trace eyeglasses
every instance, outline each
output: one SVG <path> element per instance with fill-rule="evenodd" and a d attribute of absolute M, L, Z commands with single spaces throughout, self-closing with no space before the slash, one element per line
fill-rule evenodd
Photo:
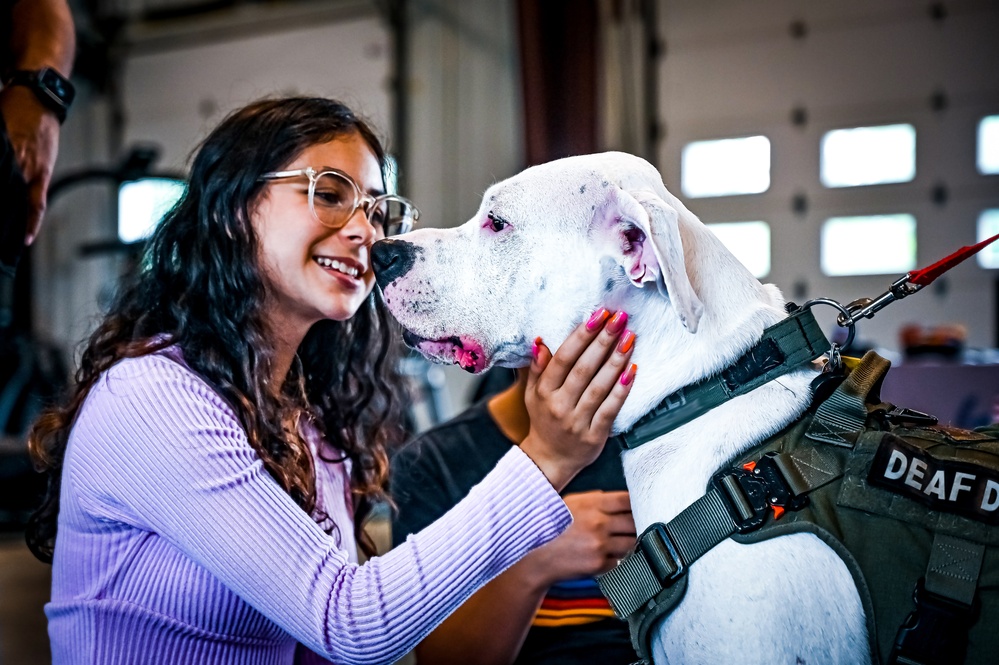
<path fill-rule="evenodd" d="M 311 212 L 320 223 L 332 229 L 338 229 L 344 226 L 359 208 L 363 209 L 369 223 L 382 227 L 385 237 L 409 232 L 419 218 L 419 210 L 406 198 L 390 194 L 374 196 L 364 193 L 352 178 L 341 170 L 331 169 L 319 172 L 310 166 L 303 169 L 265 173 L 259 179 L 265 181 L 305 176 L 309 179 L 308 201 Z"/>

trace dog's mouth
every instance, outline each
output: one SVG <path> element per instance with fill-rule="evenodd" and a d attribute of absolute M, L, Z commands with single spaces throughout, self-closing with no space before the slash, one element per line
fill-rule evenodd
<path fill-rule="evenodd" d="M 403 333 L 404 342 L 431 360 L 443 364 L 455 364 L 470 373 L 478 373 L 483 371 L 486 366 L 485 352 L 481 344 L 465 337 L 455 336 L 434 340 L 423 338 L 406 329 Z"/>

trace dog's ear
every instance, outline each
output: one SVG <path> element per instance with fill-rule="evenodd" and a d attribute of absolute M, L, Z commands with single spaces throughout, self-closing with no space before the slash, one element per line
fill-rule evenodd
<path fill-rule="evenodd" d="M 626 191 L 618 187 L 612 187 L 605 205 L 595 213 L 594 224 L 596 230 L 613 244 L 612 252 L 635 286 L 639 286 L 653 280 L 669 299 L 687 330 L 692 333 L 696 332 L 703 309 L 703 305 L 694 290 L 687 275 L 676 210 L 652 191 Z"/>

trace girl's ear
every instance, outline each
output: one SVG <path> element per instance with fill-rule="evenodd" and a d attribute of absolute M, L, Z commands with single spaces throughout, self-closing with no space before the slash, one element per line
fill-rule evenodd
<path fill-rule="evenodd" d="M 611 254 L 636 286 L 640 287 L 646 282 L 655 282 L 663 295 L 669 299 L 682 322 L 689 332 L 695 333 L 704 307 L 694 290 L 687 275 L 676 210 L 654 193 L 645 190 L 627 191 L 618 187 L 611 187 L 604 205 L 596 211 L 592 224 L 594 233 L 603 237 L 611 248 Z"/>

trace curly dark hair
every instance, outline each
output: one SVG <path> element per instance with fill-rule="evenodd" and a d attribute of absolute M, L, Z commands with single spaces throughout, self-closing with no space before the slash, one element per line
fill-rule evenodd
<path fill-rule="evenodd" d="M 315 461 L 295 424 L 303 417 L 313 419 L 328 439 L 352 461 L 351 487 L 354 495 L 355 533 L 363 551 L 370 555 L 375 549 L 360 527 L 376 501 L 387 501 L 388 446 L 403 437 L 397 370 L 400 351 L 398 330 L 375 288 L 351 320 L 316 322 L 302 341 L 287 380 L 277 396 L 265 385 L 275 356 L 262 315 L 265 289 L 250 212 L 261 191 L 260 175 L 291 163 L 304 149 L 357 131 L 371 148 L 386 174 L 386 153 L 370 126 L 339 101 L 296 97 L 258 101 L 229 115 L 203 142 L 194 157 L 186 193 L 151 235 L 135 274 L 123 285 L 109 311 L 85 346 L 68 402 L 45 411 L 29 432 L 29 447 L 38 468 L 48 474 L 47 495 L 27 526 L 27 544 L 40 560 L 51 562 L 56 538 L 62 466 L 70 429 L 88 393 L 101 374 L 123 358 L 142 356 L 177 343 L 187 364 L 210 383 L 232 405 L 267 470 L 299 505 L 321 523 L 326 515 L 317 514 Z"/>

